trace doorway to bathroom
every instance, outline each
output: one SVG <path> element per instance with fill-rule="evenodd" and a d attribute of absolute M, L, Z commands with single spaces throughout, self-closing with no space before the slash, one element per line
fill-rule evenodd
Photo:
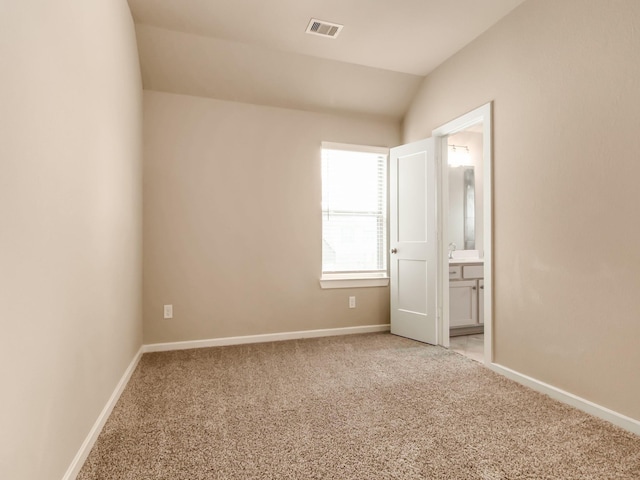
<path fill-rule="evenodd" d="M 440 272 L 438 281 L 439 291 L 440 333 L 439 343 L 468 357 L 489 364 L 492 360 L 492 235 L 491 199 L 492 191 L 491 104 L 487 104 L 434 130 L 433 135 L 436 146 L 436 157 L 438 166 L 439 204 L 438 212 Z"/>

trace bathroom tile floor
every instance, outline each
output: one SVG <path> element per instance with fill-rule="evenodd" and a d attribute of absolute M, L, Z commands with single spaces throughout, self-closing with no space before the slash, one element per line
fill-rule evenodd
<path fill-rule="evenodd" d="M 484 334 L 475 334 L 473 335 L 467 335 L 451 337 L 450 340 L 450 349 L 467 357 L 482 363 L 484 360 Z"/>

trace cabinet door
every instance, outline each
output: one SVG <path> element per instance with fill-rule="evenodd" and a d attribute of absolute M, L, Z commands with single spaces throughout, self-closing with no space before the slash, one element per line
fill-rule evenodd
<path fill-rule="evenodd" d="M 480 324 L 484 324 L 484 279 L 479 279 L 478 282 L 478 320 Z"/>
<path fill-rule="evenodd" d="M 478 305 L 477 284 L 477 280 L 467 280 L 465 281 L 453 281 L 449 283 L 450 311 L 450 327 L 478 325 Z"/>

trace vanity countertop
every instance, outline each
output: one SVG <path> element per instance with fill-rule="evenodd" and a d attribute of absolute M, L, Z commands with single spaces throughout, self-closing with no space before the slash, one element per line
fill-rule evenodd
<path fill-rule="evenodd" d="M 449 263 L 450 265 L 471 264 L 483 264 L 485 259 L 481 258 L 452 258 L 454 259 L 449 259 Z"/>

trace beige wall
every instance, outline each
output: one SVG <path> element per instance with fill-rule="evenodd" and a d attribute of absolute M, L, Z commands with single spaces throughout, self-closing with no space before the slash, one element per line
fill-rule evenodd
<path fill-rule="evenodd" d="M 0 82 L 0 288 L 2 346 L 0 350 L 0 478 L 16 480 L 61 479 L 141 343 L 141 181 L 142 96 L 133 22 L 125 0 L 73 1 L 24 0 L 0 2 L 0 57 L 3 61 Z"/>
<path fill-rule="evenodd" d="M 399 143 L 399 125 L 394 122 L 288 110 L 149 91 L 144 92 L 144 157 L 144 343 L 165 342 L 389 323 L 389 293 L 387 288 L 320 290 L 319 283 L 321 264 L 321 220 L 320 141 L 392 146 Z M 163 320 L 163 304 L 174 304 L 174 319 Z M 348 295 L 357 295 L 357 309 L 348 309 Z"/>
<path fill-rule="evenodd" d="M 405 120 L 404 139 L 409 142 L 426 136 L 434 128 L 486 102 L 494 101 L 494 186 L 495 362 L 640 420 L 640 345 L 640 304 L 637 297 L 640 290 L 640 225 L 637 206 L 640 144 L 640 63 L 638 29 L 640 22 L 640 2 L 633 0 L 606 2 L 596 0 L 534 0 L 525 3 L 428 77 Z"/>

